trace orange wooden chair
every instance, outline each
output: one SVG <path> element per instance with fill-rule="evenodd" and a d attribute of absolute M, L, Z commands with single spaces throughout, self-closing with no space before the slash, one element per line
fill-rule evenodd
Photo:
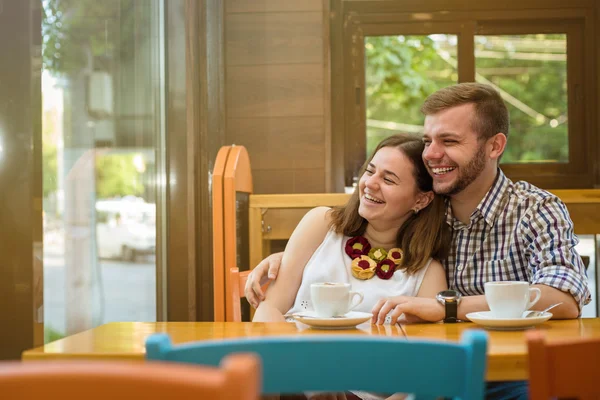
<path fill-rule="evenodd" d="M 225 321 L 225 268 L 224 219 L 224 212 L 223 207 L 224 197 L 223 178 L 228 158 L 231 151 L 231 146 L 223 146 L 218 152 L 213 170 L 212 182 L 213 244 L 213 289 L 214 321 Z"/>
<path fill-rule="evenodd" d="M 242 321 L 241 312 L 241 299 L 245 298 L 244 289 L 249 275 L 251 271 L 246 271 L 240 272 L 238 268 L 230 268 L 228 272 L 227 283 L 228 292 L 227 301 L 231 306 L 231 318 L 227 321 L 240 322 Z M 262 285 L 263 292 L 267 289 L 269 282 Z"/>
<path fill-rule="evenodd" d="M 238 245 L 240 241 L 238 237 L 238 228 L 243 227 L 243 222 L 238 220 L 238 204 L 237 197 L 238 193 L 251 194 L 253 190 L 251 170 L 249 156 L 245 146 L 222 146 L 217 155 L 213 172 L 213 189 L 212 193 L 213 211 L 213 267 L 214 321 L 234 321 L 233 312 L 234 304 L 229 304 L 233 288 L 228 287 L 230 281 L 228 277 L 229 269 L 246 263 L 238 252 Z"/>
<path fill-rule="evenodd" d="M 157 362 L 112 362 L 102 361 L 86 362 L 76 361 L 10 362 L 0 363 L 0 388 L 1 398 L 14 399 L 107 400 L 128 400 L 139 398 L 147 400 L 180 399 L 234 399 L 253 400 L 258 399 L 261 388 L 261 364 L 257 355 L 247 353 L 230 355 L 221 363 L 219 368 L 206 366 L 197 366 Z"/>
<path fill-rule="evenodd" d="M 564 340 L 547 343 L 543 332 L 535 330 L 526 333 L 528 353 L 530 388 L 530 399 L 535 400 L 547 400 L 551 398 L 575 398 L 582 400 L 600 399 L 600 368 L 600 339 L 592 339 L 588 338 Z M 589 367 L 583 367 L 584 363 Z"/>

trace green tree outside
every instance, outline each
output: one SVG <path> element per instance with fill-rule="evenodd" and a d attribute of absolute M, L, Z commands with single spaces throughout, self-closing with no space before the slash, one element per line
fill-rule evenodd
<path fill-rule="evenodd" d="M 526 162 L 568 162 L 568 148 L 566 66 L 566 34 L 540 34 L 532 35 L 475 36 L 476 58 L 476 80 L 492 84 L 505 93 L 511 119 L 508 147 L 502 159 L 503 163 Z M 458 79 L 456 68 L 456 36 L 448 35 L 408 36 L 397 36 L 365 37 L 367 117 L 367 155 L 371 152 L 379 141 L 397 131 L 413 129 L 417 132 L 424 119 L 419 110 L 426 96 L 440 88 L 456 83 Z M 384 122 L 396 122 L 390 129 L 382 128 Z"/>
<path fill-rule="evenodd" d="M 96 163 L 97 183 L 97 197 L 101 199 L 119 196 L 132 195 L 136 196 L 144 194 L 144 186 L 141 178 L 141 174 L 136 168 L 134 161 L 135 154 L 108 154 L 97 157 Z"/>
<path fill-rule="evenodd" d="M 103 70 L 110 71 L 115 60 L 130 51 L 135 41 L 131 40 L 135 33 L 135 0 L 111 1 L 107 2 L 91 0 L 43 0 L 43 19 L 42 24 L 43 46 L 42 52 L 43 60 L 43 68 L 56 77 L 67 76 L 71 73 L 78 72 L 92 64 L 95 70 Z M 141 174 L 135 167 L 133 163 L 134 154 L 111 154 L 98 157 L 96 165 L 97 198 L 106 198 L 116 196 L 139 195 L 144 193 L 144 185 Z M 56 116 L 45 115 L 43 123 L 43 153 L 44 197 L 57 190 L 57 162 L 56 143 L 53 137 L 55 123 L 50 119 Z"/>

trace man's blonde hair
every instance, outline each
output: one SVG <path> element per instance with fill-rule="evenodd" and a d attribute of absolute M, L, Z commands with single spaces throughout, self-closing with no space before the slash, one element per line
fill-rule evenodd
<path fill-rule="evenodd" d="M 498 133 L 502 133 L 508 137 L 509 125 L 509 116 L 507 108 L 503 100 L 500 95 L 495 89 L 488 85 L 471 82 L 453 85 L 443 88 L 430 95 L 425 101 L 420 111 L 425 115 L 434 115 L 441 111 L 464 104 L 473 104 L 475 109 L 475 114 L 472 119 L 472 129 L 479 135 L 480 139 L 487 139 L 494 136 Z"/>

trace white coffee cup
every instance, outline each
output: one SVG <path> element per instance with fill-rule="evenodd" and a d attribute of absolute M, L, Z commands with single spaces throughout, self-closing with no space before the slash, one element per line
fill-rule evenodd
<path fill-rule="evenodd" d="M 311 298 L 316 315 L 323 318 L 335 317 L 344 315 L 359 305 L 363 301 L 364 297 L 362 293 L 354 291 L 350 291 L 351 285 L 347 283 L 333 283 L 325 282 L 323 283 L 315 283 L 311 284 Z M 354 300 L 358 297 L 358 301 Z"/>
<path fill-rule="evenodd" d="M 539 288 L 530 287 L 528 282 L 522 281 L 497 281 L 493 282 L 486 282 L 484 286 L 485 290 L 485 297 L 493 316 L 497 318 L 521 318 L 524 312 L 534 305 L 540 299 L 541 293 Z M 531 293 L 536 293 L 535 298 L 531 301 Z"/>

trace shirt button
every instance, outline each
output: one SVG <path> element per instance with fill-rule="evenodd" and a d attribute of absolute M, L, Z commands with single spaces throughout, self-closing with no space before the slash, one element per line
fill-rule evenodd
<path fill-rule="evenodd" d="M 457 269 L 458 271 L 462 271 L 463 269 L 463 264 L 458 264 Z"/>

